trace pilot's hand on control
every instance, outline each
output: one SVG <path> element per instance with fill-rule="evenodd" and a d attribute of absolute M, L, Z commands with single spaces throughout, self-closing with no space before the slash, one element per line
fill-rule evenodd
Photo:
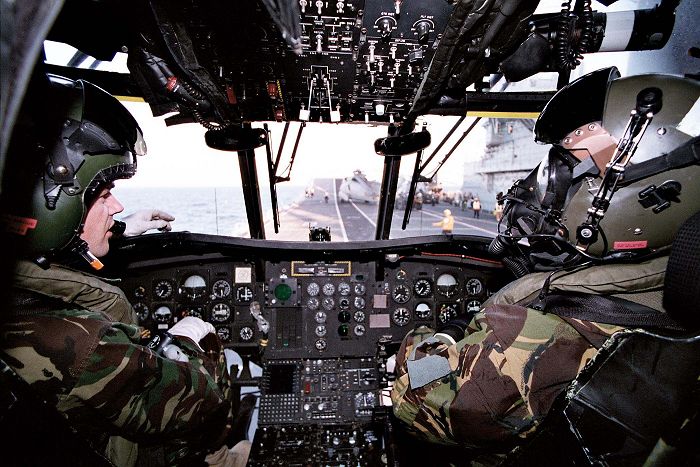
<path fill-rule="evenodd" d="M 200 350 L 204 351 L 200 345 L 200 341 L 209 334 L 212 333 L 216 336 L 216 331 L 212 324 L 204 321 L 196 317 L 188 316 L 183 318 L 170 328 L 168 332 L 174 336 L 186 337 L 193 341 L 198 346 Z"/>
<path fill-rule="evenodd" d="M 142 234 L 151 229 L 157 229 L 163 231 L 171 231 L 171 227 L 170 222 L 175 220 L 174 216 L 166 212 L 156 209 L 145 209 L 137 211 L 122 219 L 126 224 L 126 228 L 124 232 L 124 236 L 137 236 Z"/>

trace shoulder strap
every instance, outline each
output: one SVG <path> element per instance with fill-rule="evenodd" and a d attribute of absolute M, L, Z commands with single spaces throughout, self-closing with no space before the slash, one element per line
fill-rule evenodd
<path fill-rule="evenodd" d="M 653 329 L 676 331 L 682 331 L 686 329 L 667 314 L 643 305 L 614 296 L 596 295 L 577 293 L 570 293 L 566 294 L 550 294 L 542 301 L 538 300 L 530 305 L 531 307 L 547 313 L 551 313 L 561 317 L 577 319 L 605 324 Z"/>

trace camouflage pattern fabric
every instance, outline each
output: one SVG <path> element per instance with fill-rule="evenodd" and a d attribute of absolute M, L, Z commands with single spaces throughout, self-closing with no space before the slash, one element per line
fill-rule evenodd
<path fill-rule="evenodd" d="M 404 339 L 397 355 L 396 378 L 391 394 L 395 415 L 425 439 L 436 443 L 457 444 L 469 447 L 489 447 L 524 438 L 546 415 L 557 395 L 566 387 L 609 336 L 621 328 L 562 318 L 516 305 L 500 305 L 487 307 L 473 319 L 465 337 L 456 343 L 424 326 L 410 332 Z M 445 359 L 449 365 L 449 372 L 421 386 L 412 386 L 409 360 L 418 361 L 429 357 Z"/>

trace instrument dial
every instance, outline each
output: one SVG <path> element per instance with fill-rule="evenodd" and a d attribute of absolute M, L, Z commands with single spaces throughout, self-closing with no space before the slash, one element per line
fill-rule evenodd
<path fill-rule="evenodd" d="M 354 287 L 354 291 L 356 295 L 364 295 L 366 291 L 366 288 L 364 284 L 360 283 L 356 283 Z"/>
<path fill-rule="evenodd" d="M 406 279 L 407 275 L 406 271 L 405 271 L 401 269 L 396 273 L 396 279 L 402 281 Z"/>
<path fill-rule="evenodd" d="M 316 326 L 315 330 L 315 334 L 319 337 L 324 337 L 327 333 L 327 329 L 325 325 L 321 324 L 320 324 Z"/>
<path fill-rule="evenodd" d="M 478 300 L 471 300 L 466 303 L 466 312 L 469 313 L 477 313 L 480 311 L 481 307 L 481 302 Z"/>
<path fill-rule="evenodd" d="M 166 306 L 160 306 L 154 311 L 153 316 L 155 320 L 160 323 L 167 323 L 171 320 L 172 316 L 172 312 L 170 308 Z"/>
<path fill-rule="evenodd" d="M 364 309 L 366 305 L 366 302 L 364 298 L 358 296 L 354 298 L 354 307 L 357 309 Z"/>
<path fill-rule="evenodd" d="M 317 323 L 325 323 L 327 319 L 327 314 L 323 311 L 319 311 L 315 313 L 314 318 Z"/>
<path fill-rule="evenodd" d="M 320 302 L 318 298 L 316 297 L 312 297 L 308 299 L 307 304 L 307 308 L 311 310 L 316 310 L 320 306 Z"/>
<path fill-rule="evenodd" d="M 353 331 L 355 335 L 359 337 L 363 336 L 366 332 L 366 329 L 364 325 L 362 324 L 358 324 L 354 327 Z"/>
<path fill-rule="evenodd" d="M 338 319 L 341 323 L 342 322 L 346 323 L 350 321 L 351 317 L 350 313 L 347 311 L 342 311 L 338 313 Z"/>
<path fill-rule="evenodd" d="M 254 297 L 254 294 L 252 288 L 248 286 L 240 286 L 236 288 L 235 296 L 236 294 L 236 301 L 240 303 L 248 303 L 252 301 Z"/>
<path fill-rule="evenodd" d="M 205 295 L 207 286 L 205 279 L 199 275 L 194 274 L 187 277 L 181 285 L 179 289 L 179 293 L 189 299 L 194 300 L 202 297 Z"/>
<path fill-rule="evenodd" d="M 160 280 L 155 284 L 154 289 L 154 293 L 157 297 L 161 299 L 165 299 L 169 298 L 172 294 L 173 290 L 173 286 L 171 282 L 167 280 Z"/>
<path fill-rule="evenodd" d="M 416 318 L 421 319 L 430 319 L 432 316 L 432 310 L 430 306 L 426 303 L 418 303 L 415 308 L 415 314 Z"/>
<path fill-rule="evenodd" d="M 148 306 L 143 303 L 137 302 L 138 303 L 134 303 L 133 308 L 137 316 L 139 321 L 142 322 L 148 319 L 149 315 L 149 310 Z"/>
<path fill-rule="evenodd" d="M 200 319 L 204 319 L 204 308 L 197 306 L 195 307 L 186 307 L 180 310 L 179 316 L 182 318 L 189 316 L 195 317 Z"/>
<path fill-rule="evenodd" d="M 328 296 L 332 296 L 335 292 L 335 286 L 331 283 L 326 283 L 325 285 L 324 283 L 322 290 L 324 295 Z"/>
<path fill-rule="evenodd" d="M 230 318 L 231 314 L 231 310 L 229 306 L 225 303 L 217 303 L 212 307 L 211 314 L 211 320 L 217 322 L 222 322 L 226 321 Z"/>
<path fill-rule="evenodd" d="M 446 273 L 439 276 L 436 282 L 436 286 L 438 293 L 446 297 L 452 297 L 457 293 L 458 289 L 458 281 L 452 274 Z"/>
<path fill-rule="evenodd" d="M 409 322 L 410 318 L 410 313 L 408 309 L 403 307 L 395 309 L 392 315 L 392 320 L 396 325 L 401 326 L 405 326 Z"/>
<path fill-rule="evenodd" d="M 324 309 L 329 310 L 333 309 L 334 305 L 335 307 L 335 302 L 333 298 L 331 297 L 324 297 L 322 301 L 322 305 Z"/>
<path fill-rule="evenodd" d="M 413 290 L 416 296 L 423 298 L 430 296 L 433 288 L 431 282 L 427 279 L 418 279 L 414 284 Z"/>
<path fill-rule="evenodd" d="M 212 287 L 213 298 L 217 298 L 221 299 L 229 296 L 231 292 L 231 285 L 225 280 L 222 279 L 215 282 Z"/>
<path fill-rule="evenodd" d="M 137 298 L 141 298 L 145 297 L 146 293 L 146 289 L 142 286 L 137 286 L 134 290 L 134 296 Z"/>
<path fill-rule="evenodd" d="M 220 327 L 216 329 L 216 332 L 218 336 L 222 342 L 227 342 L 230 340 L 231 336 L 231 332 L 229 328 L 227 327 Z"/>
<path fill-rule="evenodd" d="M 439 308 L 437 313 L 439 321 L 443 324 L 448 322 L 457 316 L 458 312 L 458 304 L 454 303 L 444 303 L 446 304 L 441 304 Z"/>
<path fill-rule="evenodd" d="M 395 286 L 392 292 L 392 297 L 394 301 L 400 304 L 406 303 L 410 298 L 411 293 L 409 287 L 403 284 L 400 284 Z"/>
<path fill-rule="evenodd" d="M 308 295 L 313 297 L 318 295 L 320 293 L 320 289 L 319 285 L 315 282 L 311 282 L 310 285 L 309 283 L 306 290 Z"/>
<path fill-rule="evenodd" d="M 339 308 L 344 309 L 348 309 L 350 306 L 350 301 L 348 297 L 341 297 L 339 300 L 338 305 L 339 303 Z"/>
<path fill-rule="evenodd" d="M 482 293 L 483 289 L 483 284 L 479 279 L 475 278 L 470 278 L 466 283 L 466 290 L 469 295 L 478 295 Z"/>
<path fill-rule="evenodd" d="M 251 340 L 253 336 L 253 329 L 247 326 L 240 328 L 239 334 L 239 338 L 240 337 L 242 341 L 246 342 Z"/>
<path fill-rule="evenodd" d="M 364 321 L 366 316 L 364 312 L 357 310 L 353 315 L 353 319 L 357 322 L 362 322 Z"/>
<path fill-rule="evenodd" d="M 345 296 L 349 295 L 351 292 L 351 288 L 349 284 L 345 282 L 342 282 L 338 284 L 338 291 L 340 295 Z"/>
<path fill-rule="evenodd" d="M 324 351 L 327 347 L 327 343 L 325 339 L 321 338 L 320 338 L 315 341 L 314 345 L 317 351 Z"/>

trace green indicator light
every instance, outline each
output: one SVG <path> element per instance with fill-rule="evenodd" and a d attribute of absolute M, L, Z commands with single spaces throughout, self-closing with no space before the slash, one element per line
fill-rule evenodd
<path fill-rule="evenodd" d="M 274 294 L 276 298 L 282 301 L 286 301 L 292 296 L 292 291 L 291 287 L 287 284 L 282 283 L 276 286 L 274 290 Z"/>

